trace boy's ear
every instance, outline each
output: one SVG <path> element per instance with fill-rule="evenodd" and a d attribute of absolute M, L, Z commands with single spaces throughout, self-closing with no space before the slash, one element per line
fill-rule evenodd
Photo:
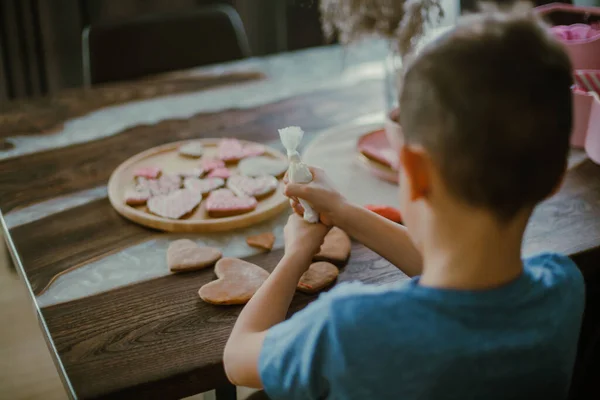
<path fill-rule="evenodd" d="M 404 145 L 400 150 L 399 158 L 400 166 L 403 170 L 408 180 L 410 193 L 409 194 L 411 202 L 417 200 L 427 195 L 430 189 L 431 181 L 431 173 L 428 158 L 426 153 L 423 148 L 412 146 Z"/>

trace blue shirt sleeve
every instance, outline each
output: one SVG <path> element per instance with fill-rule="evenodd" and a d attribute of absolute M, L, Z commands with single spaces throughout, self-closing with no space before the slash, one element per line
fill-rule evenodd
<path fill-rule="evenodd" d="M 329 333 L 328 318 L 330 311 L 330 301 L 326 295 L 322 295 L 319 299 L 295 314 L 289 319 L 269 329 L 262 347 L 259 359 L 259 373 L 266 393 L 272 400 L 283 399 L 315 399 L 324 398 L 328 391 L 328 384 L 323 372 L 327 367 L 328 337 Z"/>

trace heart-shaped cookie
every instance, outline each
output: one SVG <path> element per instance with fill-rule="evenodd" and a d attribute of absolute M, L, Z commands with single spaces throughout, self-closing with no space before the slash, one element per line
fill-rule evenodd
<path fill-rule="evenodd" d="M 328 262 L 316 262 L 311 264 L 309 268 L 301 277 L 297 287 L 298 290 L 306 293 L 313 294 L 331 285 L 337 278 L 339 274 L 338 268 L 334 265 Z"/>
<path fill-rule="evenodd" d="M 180 189 L 168 195 L 161 195 L 150 198 L 147 203 L 149 211 L 161 217 L 173 219 L 178 219 L 191 212 L 194 208 L 200 204 L 202 197 L 201 193 L 187 189 Z"/>
<path fill-rule="evenodd" d="M 314 255 L 314 260 L 319 261 L 329 261 L 337 264 L 346 262 L 350 255 L 351 249 L 351 241 L 348 235 L 342 230 L 337 227 L 333 227 L 326 236 L 318 254 Z"/>
<path fill-rule="evenodd" d="M 243 147 L 242 143 L 236 139 L 223 139 L 219 142 L 218 151 L 218 158 L 226 163 L 239 161 L 240 159 L 244 158 L 244 154 Z"/>
<path fill-rule="evenodd" d="M 262 155 L 265 151 L 265 147 L 263 145 L 259 144 L 248 144 L 243 147 L 243 156 L 246 157 L 254 157 Z"/>
<path fill-rule="evenodd" d="M 230 177 L 231 173 L 228 168 L 222 167 L 218 168 L 216 168 L 210 171 L 207 176 L 209 178 L 217 178 L 226 179 Z"/>
<path fill-rule="evenodd" d="M 172 193 L 177 190 L 181 188 L 181 178 L 179 175 L 171 174 L 162 174 L 160 178 L 156 179 L 147 179 L 143 177 L 138 177 L 137 182 L 136 190 L 141 191 L 149 191 L 151 196 L 166 195 Z"/>
<path fill-rule="evenodd" d="M 247 213 L 253 211 L 256 207 L 258 203 L 254 197 L 242 197 L 236 196 L 230 189 L 219 189 L 210 193 L 206 201 L 206 210 L 209 216 L 214 218 L 227 217 Z"/>
<path fill-rule="evenodd" d="M 198 270 L 212 265 L 222 257 L 222 253 L 217 249 L 209 247 L 200 247 L 194 242 L 188 239 L 181 239 L 172 242 L 169 246 L 167 252 L 167 264 L 171 272 L 184 272 Z"/>
<path fill-rule="evenodd" d="M 203 158 L 200 162 L 200 167 L 206 172 L 208 172 L 218 168 L 222 168 L 225 167 L 225 163 L 221 160 L 213 158 Z"/>
<path fill-rule="evenodd" d="M 179 147 L 178 152 L 183 156 L 195 158 L 197 158 L 201 157 L 204 151 L 204 148 L 201 142 L 190 142 Z"/>
<path fill-rule="evenodd" d="M 267 175 L 278 177 L 282 176 L 286 171 L 288 167 L 288 162 L 283 160 L 260 156 L 262 157 L 256 157 L 246 158 L 240 161 L 238 168 L 242 175 L 254 177 L 256 176 Z"/>
<path fill-rule="evenodd" d="M 271 232 L 267 232 L 247 237 L 246 241 L 249 246 L 261 249 L 270 251 L 272 249 L 275 242 L 275 235 Z"/>
<path fill-rule="evenodd" d="M 146 203 L 150 197 L 150 191 L 146 189 L 138 189 L 140 190 L 128 189 L 125 195 L 125 204 L 132 206 L 137 206 L 146 204 Z"/>
<path fill-rule="evenodd" d="M 134 177 L 142 177 L 148 179 L 157 179 L 161 172 L 161 169 L 157 167 L 140 167 L 134 171 Z"/>
<path fill-rule="evenodd" d="M 266 175 L 254 178 L 248 176 L 234 175 L 227 180 L 227 187 L 239 196 L 250 196 L 258 198 L 264 197 L 274 192 L 278 186 L 278 180 L 272 176 Z"/>
<path fill-rule="evenodd" d="M 269 276 L 268 272 L 256 265 L 236 258 L 222 258 L 217 263 L 215 267 L 215 273 L 218 279 L 207 284 L 201 287 L 198 293 L 201 299 L 208 303 L 219 305 L 226 305 L 243 304 L 247 303 Z"/>
<path fill-rule="evenodd" d="M 208 178 L 204 179 L 190 178 L 185 178 L 184 181 L 184 188 L 192 190 L 205 194 L 222 187 L 225 183 L 224 179 L 219 178 Z"/>

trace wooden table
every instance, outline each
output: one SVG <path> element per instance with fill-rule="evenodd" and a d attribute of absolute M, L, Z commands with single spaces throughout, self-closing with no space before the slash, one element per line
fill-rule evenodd
<path fill-rule="evenodd" d="M 124 84 L 106 89 L 67 93 L 61 98 L 6 107 L 0 113 L 0 206 L 5 237 L 18 272 L 27 283 L 42 330 L 68 393 L 73 398 L 178 398 L 217 388 L 221 397 L 233 396 L 222 367 L 222 350 L 240 307 L 214 307 L 198 300 L 197 289 L 214 278 L 211 269 L 187 275 L 163 275 L 62 302 L 43 301 L 42 293 L 58 274 L 80 269 L 94 275 L 91 266 L 128 268 L 128 262 L 140 264 L 141 252 L 152 252 L 173 237 L 137 226 L 118 216 L 109 205 L 104 187 L 113 168 L 133 154 L 162 143 L 194 137 L 236 137 L 277 145 L 277 128 L 300 124 L 310 137 L 325 129 L 383 110 L 382 72 L 380 65 L 385 47 L 367 45 L 346 53 L 336 46 L 248 61 L 199 71 L 207 76 L 188 73 L 184 81 L 157 80 Z M 578 154 L 579 160 L 569 171 L 562 191 L 538 208 L 527 232 L 526 252 L 546 250 L 561 251 L 574 257 L 588 277 L 597 274 L 600 257 L 600 167 Z M 373 252 L 355 242 L 351 259 L 340 275 L 341 281 L 358 279 L 377 284 L 397 281 L 405 276 Z M 245 258 L 271 270 L 281 257 L 281 249 Z M 292 311 L 304 306 L 315 297 L 298 293 L 293 302 Z M 581 341 L 583 355 L 593 337 Z M 264 79 L 247 71 L 259 71 L 267 75 Z M 147 260 L 163 259 L 160 251 Z"/>

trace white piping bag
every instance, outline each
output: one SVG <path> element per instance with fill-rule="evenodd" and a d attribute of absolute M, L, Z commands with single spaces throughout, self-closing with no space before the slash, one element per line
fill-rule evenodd
<path fill-rule="evenodd" d="M 286 150 L 289 161 L 288 178 L 291 183 L 308 183 L 312 181 L 313 177 L 307 165 L 302 162 L 297 149 L 303 137 L 304 133 L 300 127 L 293 126 L 288 128 L 279 129 L 280 138 L 282 143 Z M 300 204 L 304 207 L 304 220 L 310 223 L 315 223 L 319 222 L 319 215 L 314 210 L 306 201 L 299 199 Z"/>

